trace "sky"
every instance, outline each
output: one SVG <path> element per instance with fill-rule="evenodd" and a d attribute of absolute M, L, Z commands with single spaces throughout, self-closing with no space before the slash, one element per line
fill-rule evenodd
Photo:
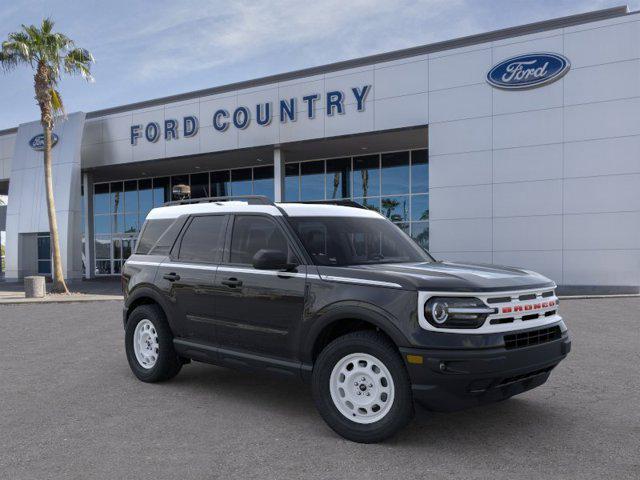
<path fill-rule="evenodd" d="M 621 0 L 318 0 L 311 1 L 277 0 L 250 1 L 188 0 L 98 0 L 0 0 L 0 41 L 23 24 L 39 23 L 44 16 L 51 16 L 55 21 L 57 30 L 74 39 L 78 45 L 91 51 L 96 60 L 93 70 L 95 82 L 89 84 L 78 78 L 64 79 L 59 86 L 67 112 L 96 110 L 225 84 L 385 52 L 537 21 L 626 4 Z M 38 119 L 39 115 L 33 96 L 32 73 L 25 67 L 9 72 L 0 71 L 0 130 Z M 627 0 L 630 10 L 640 9 L 640 0 Z"/>

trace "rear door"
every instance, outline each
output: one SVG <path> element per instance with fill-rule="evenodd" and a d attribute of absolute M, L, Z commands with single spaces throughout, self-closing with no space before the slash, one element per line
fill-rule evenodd
<path fill-rule="evenodd" d="M 217 267 L 221 260 L 229 215 L 221 214 L 194 216 L 188 220 L 182 234 L 173 247 L 169 260 L 161 264 L 156 278 L 175 306 L 178 317 L 179 333 L 181 337 L 200 342 L 211 343 L 215 337 L 215 328 L 212 321 L 214 316 L 214 282 Z"/>
<path fill-rule="evenodd" d="M 255 214 L 236 214 L 230 223 L 231 233 L 222 263 L 218 269 L 215 283 L 217 336 L 221 346 L 274 357 L 292 358 L 293 333 L 300 324 L 304 307 L 307 267 L 299 262 L 300 255 L 283 226 L 271 216 Z M 293 271 L 258 270 L 252 267 L 252 258 L 261 249 L 279 250 L 286 253 L 290 262 L 298 265 Z"/>

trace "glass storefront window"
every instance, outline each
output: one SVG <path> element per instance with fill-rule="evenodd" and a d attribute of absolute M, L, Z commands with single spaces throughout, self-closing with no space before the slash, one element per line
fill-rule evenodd
<path fill-rule="evenodd" d="M 365 207 L 374 210 L 380 211 L 381 206 L 380 202 L 380 198 L 356 198 L 353 200 Z"/>
<path fill-rule="evenodd" d="M 409 194 L 409 152 L 396 152 L 396 153 L 381 154 L 381 163 L 382 171 L 381 175 L 382 189 L 382 195 Z"/>
<path fill-rule="evenodd" d="M 367 155 L 369 156 L 354 157 L 353 162 L 353 194 L 357 197 L 368 197 L 380 195 L 380 176 L 379 155 Z"/>
<path fill-rule="evenodd" d="M 244 195 L 252 195 L 252 168 L 244 168 L 242 169 L 231 170 L 231 194 L 235 196 Z"/>
<path fill-rule="evenodd" d="M 110 210 L 112 214 L 121 212 L 125 209 L 122 203 L 123 197 L 123 182 L 111 182 L 110 187 L 111 194 L 110 197 Z"/>
<path fill-rule="evenodd" d="M 199 173 L 197 174 L 193 174 L 190 176 L 191 188 L 191 198 L 198 198 L 209 197 L 209 173 Z"/>
<path fill-rule="evenodd" d="M 381 200 L 381 213 L 394 222 L 404 222 L 409 220 L 409 210 L 410 196 L 399 196 L 397 197 L 383 197 Z"/>
<path fill-rule="evenodd" d="M 139 231 L 138 224 L 138 216 L 137 212 L 132 214 L 124 214 L 124 233 L 136 233 Z"/>
<path fill-rule="evenodd" d="M 300 192 L 301 200 L 305 201 L 312 200 L 324 200 L 325 196 L 325 190 L 324 179 L 325 175 L 324 166 L 324 161 L 315 161 L 311 162 L 305 162 L 301 163 Z"/>
<path fill-rule="evenodd" d="M 285 201 L 299 201 L 299 196 L 300 183 L 299 173 L 300 163 L 296 163 L 292 164 L 285 164 Z"/>
<path fill-rule="evenodd" d="M 411 235 L 422 248 L 427 249 L 429 248 L 429 226 L 428 222 L 417 222 L 411 224 Z"/>
<path fill-rule="evenodd" d="M 170 201 L 171 197 L 170 192 L 170 181 L 169 177 L 163 177 L 159 178 L 153 178 L 153 196 L 154 206 L 156 207 L 160 206 L 166 202 Z"/>
<path fill-rule="evenodd" d="M 429 219 L 429 197 L 427 193 L 422 195 L 416 195 L 412 196 L 412 204 L 411 221 L 424 221 Z"/>
<path fill-rule="evenodd" d="M 429 189 L 429 179 L 428 156 L 428 150 L 417 150 L 411 152 L 411 193 L 426 193 Z"/>
<path fill-rule="evenodd" d="M 343 158 L 339 159 L 326 160 L 326 199 L 343 199 L 351 197 L 351 182 L 350 178 L 351 164 L 351 158 Z"/>
<path fill-rule="evenodd" d="M 189 175 L 178 175 L 174 176 L 171 176 L 171 190 L 170 194 L 171 196 L 171 200 L 180 200 L 179 196 L 173 195 L 173 188 L 179 185 L 184 185 L 189 186 L 190 184 L 189 179 Z"/>
<path fill-rule="evenodd" d="M 128 213 L 137 213 L 139 208 L 138 203 L 138 185 L 136 180 L 129 181 L 124 181 L 124 211 Z"/>
<path fill-rule="evenodd" d="M 111 259 L 110 246 L 110 237 L 96 236 L 95 239 L 95 259 Z"/>
<path fill-rule="evenodd" d="M 149 212 L 153 207 L 153 198 L 152 179 L 144 179 L 138 181 L 139 214 L 139 225 L 142 225 L 146 217 Z"/>
<path fill-rule="evenodd" d="M 96 215 L 94 218 L 94 234 L 97 235 L 106 234 L 110 234 L 111 230 L 110 223 L 111 219 L 111 215 Z"/>
<path fill-rule="evenodd" d="M 253 194 L 266 196 L 272 200 L 274 197 L 274 170 L 273 166 L 266 166 L 264 167 L 257 167 L 253 169 Z"/>
<path fill-rule="evenodd" d="M 106 183 L 94 185 L 94 189 L 93 208 L 95 214 L 106 214 L 110 213 L 109 202 L 109 185 L 110 184 Z"/>
<path fill-rule="evenodd" d="M 223 171 L 211 172 L 211 196 L 216 197 L 230 196 L 230 173 L 227 169 Z"/>

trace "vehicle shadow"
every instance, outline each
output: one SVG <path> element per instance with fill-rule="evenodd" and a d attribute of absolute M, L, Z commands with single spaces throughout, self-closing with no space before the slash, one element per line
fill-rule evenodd
<path fill-rule="evenodd" d="M 395 437 L 384 443 L 388 446 L 441 445 L 444 437 L 450 447 L 452 441 L 461 448 L 477 446 L 479 441 L 489 444 L 518 444 L 524 436 L 534 440 L 539 435 L 540 441 L 544 443 L 547 432 L 568 427 L 564 408 L 550 409 L 547 402 L 529 392 L 505 401 L 451 413 L 438 413 L 429 411 L 417 404 L 415 417 L 410 424 Z M 310 387 L 297 379 L 289 379 L 260 372 L 239 371 L 203 364 L 195 363 L 185 367 L 175 379 L 165 385 L 180 391 L 185 395 L 202 394 L 212 396 L 212 410 L 218 402 L 230 403 L 240 406 L 248 412 L 255 411 L 272 418 L 283 417 L 305 429 L 308 425 L 309 431 L 320 438 L 337 438 L 336 434 L 327 428 L 315 409 Z"/>

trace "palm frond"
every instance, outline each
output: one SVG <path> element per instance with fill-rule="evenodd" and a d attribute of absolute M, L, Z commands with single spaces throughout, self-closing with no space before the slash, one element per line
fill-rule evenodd
<path fill-rule="evenodd" d="M 55 114 L 64 114 L 64 106 L 61 97 L 59 93 L 55 88 L 51 88 L 50 91 L 51 103 Z"/>
<path fill-rule="evenodd" d="M 64 68 L 66 73 L 73 74 L 79 74 L 88 81 L 93 81 L 93 78 L 91 74 L 91 64 L 95 62 L 93 55 L 88 50 L 80 48 L 75 48 L 67 53 L 64 60 Z"/>

